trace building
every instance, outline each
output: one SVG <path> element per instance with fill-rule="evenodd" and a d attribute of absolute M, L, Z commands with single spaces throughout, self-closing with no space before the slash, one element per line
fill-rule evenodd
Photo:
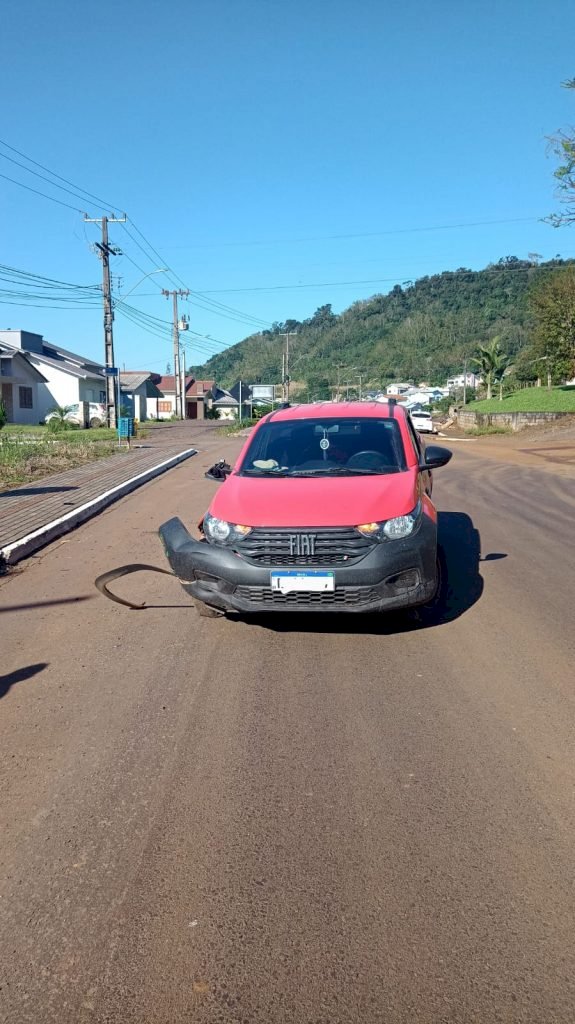
<path fill-rule="evenodd" d="M 239 418 L 239 402 L 228 390 L 220 388 L 214 384 L 211 393 L 212 398 L 211 402 L 212 408 L 218 411 L 220 419 L 232 420 Z"/>
<path fill-rule="evenodd" d="M 46 378 L 30 361 L 25 353 L 0 341 L 0 398 L 5 409 L 8 423 L 35 425 L 42 420 L 39 408 L 38 391 L 39 386 L 46 384 Z"/>
<path fill-rule="evenodd" d="M 214 380 L 196 380 L 192 375 L 187 375 L 185 379 L 185 419 L 204 419 L 206 411 L 209 406 L 211 390 L 215 385 Z M 160 393 L 157 402 L 156 410 L 148 403 L 148 415 L 163 419 L 168 419 L 176 415 L 176 400 L 175 379 L 174 375 L 165 375 L 151 374 L 150 378 Z"/>
<path fill-rule="evenodd" d="M 131 417 L 140 421 L 144 421 L 150 418 L 162 418 L 158 410 L 158 404 L 165 401 L 163 394 L 154 382 L 152 373 L 145 371 L 120 371 L 121 406 L 126 406 Z"/>
<path fill-rule="evenodd" d="M 475 389 L 482 383 L 482 378 L 478 375 L 472 372 L 465 374 L 457 375 L 447 380 L 446 385 L 450 392 L 464 387 L 465 386 Z"/>
<path fill-rule="evenodd" d="M 56 406 L 69 406 L 80 402 L 101 403 L 106 402 L 106 381 L 100 364 L 45 341 L 42 335 L 20 330 L 2 330 L 0 334 L 0 344 L 24 355 L 43 380 L 37 380 L 37 404 L 33 422 L 43 422 L 46 415 Z"/>

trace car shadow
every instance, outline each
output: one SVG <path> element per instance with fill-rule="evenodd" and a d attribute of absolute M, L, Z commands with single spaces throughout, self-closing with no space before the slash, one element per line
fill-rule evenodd
<path fill-rule="evenodd" d="M 431 605 L 405 611 L 371 614 L 311 613 L 262 614 L 249 617 L 249 621 L 274 632 L 304 632 L 363 635 L 388 635 L 411 632 L 442 625 L 457 619 L 471 608 L 482 596 L 484 583 L 478 569 L 481 559 L 480 536 L 469 515 L 462 512 L 438 512 L 438 537 L 441 568 L 441 585 L 437 597 Z M 507 557 L 499 553 L 493 556 L 485 556 L 484 561 Z"/>
<path fill-rule="evenodd" d="M 14 684 L 29 679 L 43 671 L 48 667 L 48 663 L 37 663 L 22 668 L 4 675 L 0 675 L 0 698 L 4 697 L 9 691 Z"/>

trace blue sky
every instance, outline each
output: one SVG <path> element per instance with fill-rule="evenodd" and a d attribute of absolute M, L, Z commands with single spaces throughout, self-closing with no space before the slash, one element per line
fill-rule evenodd
<path fill-rule="evenodd" d="M 425 0 L 193 0 L 163 5 L 147 1 L 98 4 L 7 0 L 3 29 L 4 106 L 0 138 L 0 172 L 71 205 L 64 207 L 0 178 L 0 262 L 27 272 L 81 285 L 100 283 L 101 266 L 92 249 L 99 231 L 76 211 L 128 213 L 127 227 L 110 227 L 110 237 L 124 252 L 112 263 L 117 297 L 134 289 L 125 302 L 158 321 L 131 322 L 118 312 L 114 323 L 117 364 L 162 372 L 171 358 L 170 306 L 160 289 L 187 286 L 195 294 L 180 306 L 200 338 L 187 334 L 188 359 L 196 363 L 271 321 L 309 317 L 320 304 L 331 303 L 336 312 L 393 284 L 461 266 L 477 269 L 506 255 L 575 256 L 575 229 L 554 229 L 539 220 L 557 207 L 546 136 L 575 122 L 575 96 L 559 84 L 574 75 L 575 5 L 570 1 L 429 2 Z M 32 330 L 93 358 L 103 358 L 102 315 L 96 294 L 87 304 L 3 296 L 0 326 Z M 78 199 L 6 160 L 8 156 L 45 175 L 14 149 L 104 201 Z M 15 288 L 0 280 L 0 288 L 40 293 L 26 283 Z M 141 279 L 144 273 L 167 266 L 174 272 Z"/>

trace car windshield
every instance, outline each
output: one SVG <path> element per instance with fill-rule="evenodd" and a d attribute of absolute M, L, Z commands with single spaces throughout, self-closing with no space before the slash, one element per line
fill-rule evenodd
<path fill-rule="evenodd" d="M 302 477 L 380 475 L 400 472 L 406 468 L 404 450 L 398 422 L 394 419 L 370 417 L 332 417 L 323 419 L 271 420 L 262 425 L 256 432 L 239 469 L 241 475 L 253 476 Z"/>

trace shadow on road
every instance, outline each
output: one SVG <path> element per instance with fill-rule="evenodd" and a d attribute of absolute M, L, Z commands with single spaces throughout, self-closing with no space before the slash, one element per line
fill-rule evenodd
<path fill-rule="evenodd" d="M 78 489 L 77 486 L 41 486 L 37 487 L 16 488 L 0 492 L 0 498 L 20 497 L 25 496 L 31 496 L 43 494 L 66 492 Z"/>
<path fill-rule="evenodd" d="M 11 612 L 28 610 L 68 604 L 75 604 L 94 599 L 97 595 L 81 595 L 74 597 L 49 600 L 44 600 L 35 602 L 0 606 L 0 614 Z"/>
<path fill-rule="evenodd" d="M 48 667 L 48 663 L 37 663 L 17 670 L 8 674 L 0 676 L 0 698 L 4 697 L 13 685 L 19 682 L 27 680 L 38 674 Z"/>
<path fill-rule="evenodd" d="M 271 614 L 250 617 L 250 621 L 274 632 L 304 632 L 363 635 L 387 635 L 410 632 L 445 624 L 460 617 L 480 599 L 484 584 L 479 572 L 481 554 L 479 533 L 467 513 L 457 512 L 438 512 L 438 533 L 442 574 L 441 586 L 437 597 L 431 605 L 403 612 L 372 614 Z M 485 560 L 507 557 L 499 552 L 497 555 L 485 556 Z"/>

